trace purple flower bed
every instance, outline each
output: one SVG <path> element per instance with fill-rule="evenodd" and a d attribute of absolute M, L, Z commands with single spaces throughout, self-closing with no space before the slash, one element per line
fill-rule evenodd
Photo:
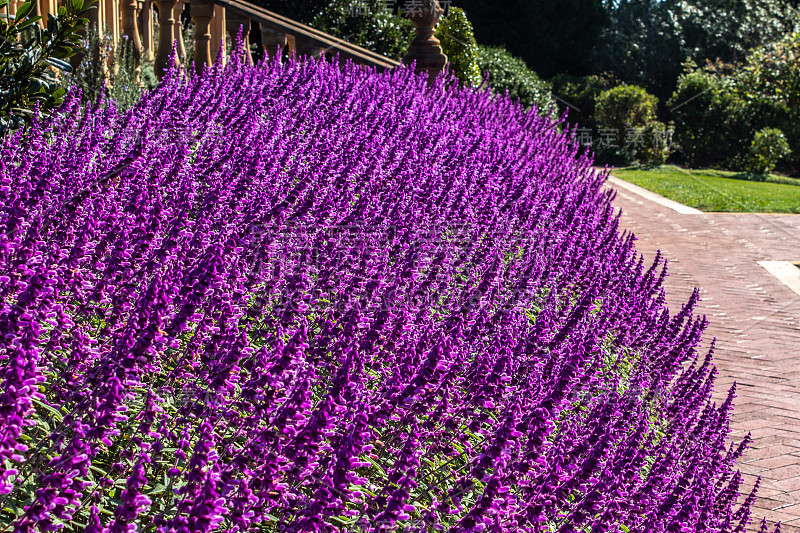
<path fill-rule="evenodd" d="M 742 480 L 734 466 L 746 443 L 726 443 L 733 393 L 719 406 L 710 401 L 715 372 L 710 353 L 697 353 L 706 318 L 692 316 L 696 297 L 677 312 L 669 313 L 661 286 L 666 271 L 663 259 L 646 266 L 636 252 L 633 235 L 621 233 L 601 176 L 558 125 L 502 98 L 439 84 L 430 88 L 405 70 L 383 74 L 307 61 L 244 67 L 236 63 L 201 78 L 172 78 L 125 115 L 110 107 L 83 110 L 73 97 L 53 123 L 2 145 L 0 160 L 0 531 L 330 531 L 476 531 L 707 532 L 740 531 L 748 521 L 756 490 L 740 492 Z"/>

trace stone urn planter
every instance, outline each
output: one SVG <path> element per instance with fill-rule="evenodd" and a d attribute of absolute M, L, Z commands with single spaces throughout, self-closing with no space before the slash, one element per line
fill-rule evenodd
<path fill-rule="evenodd" d="M 410 18 L 416 29 L 416 35 L 402 61 L 405 65 L 415 62 L 415 72 L 429 72 L 428 82 L 432 83 L 447 63 L 447 58 L 440 45 L 440 41 L 434 36 L 435 28 L 444 11 L 436 0 L 423 0 L 421 9 L 416 9 L 409 14 Z"/>

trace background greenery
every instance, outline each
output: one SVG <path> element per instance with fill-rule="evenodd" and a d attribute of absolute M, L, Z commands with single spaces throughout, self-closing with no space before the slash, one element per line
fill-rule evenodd
<path fill-rule="evenodd" d="M 61 103 L 66 92 L 58 78 L 59 72 L 69 72 L 72 66 L 65 61 L 75 54 L 80 30 L 87 21 L 82 16 L 86 7 L 83 0 L 68 0 L 65 5 L 58 8 L 58 16 L 48 15 L 44 29 L 38 23 L 43 17 L 32 15 L 34 7 L 31 2 L 25 2 L 7 19 L 0 16 L 0 134 L 23 127 L 34 118 L 36 109 L 41 116 L 46 116 Z M 7 10 L 8 0 L 0 0 L 0 10 Z"/>
<path fill-rule="evenodd" d="M 478 62 L 480 70 L 485 73 L 492 89 L 500 93 L 508 92 L 509 96 L 520 101 L 523 106 L 528 107 L 535 105 L 544 113 L 558 110 L 554 106 L 555 102 L 551 94 L 551 87 L 549 83 L 544 81 L 534 72 L 528 68 L 523 60 L 514 56 L 502 47 L 494 47 L 478 46 L 479 54 Z"/>
<path fill-rule="evenodd" d="M 480 52 L 474 35 L 473 28 L 464 11 L 459 8 L 450 8 L 448 14 L 441 19 L 436 29 L 436 35 L 444 52 L 448 59 L 450 69 L 466 86 L 478 86 L 483 80 L 479 64 L 480 60 Z"/>

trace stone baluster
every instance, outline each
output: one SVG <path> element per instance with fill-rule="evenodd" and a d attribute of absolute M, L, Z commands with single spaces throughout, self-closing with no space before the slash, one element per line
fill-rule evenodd
<path fill-rule="evenodd" d="M 179 60 L 181 64 L 186 64 L 186 52 L 183 38 L 181 14 L 184 8 L 184 0 L 178 0 L 174 7 L 173 19 L 175 20 L 175 24 L 173 26 L 173 39 L 176 43 L 176 49 Z"/>
<path fill-rule="evenodd" d="M 99 0 L 89 8 L 86 12 L 85 18 L 89 21 L 86 27 L 86 32 L 96 32 L 99 37 L 103 30 L 104 11 Z M 100 50 L 100 46 L 94 45 L 90 51 L 92 64 L 97 65 L 101 61 Z"/>
<path fill-rule="evenodd" d="M 286 36 L 287 43 L 286 44 L 288 51 L 290 55 L 297 52 L 296 39 L 294 35 L 288 34 Z"/>
<path fill-rule="evenodd" d="M 415 61 L 415 72 L 428 72 L 428 84 L 432 83 L 447 63 L 447 58 L 440 45 L 440 41 L 434 36 L 435 27 L 444 11 L 436 0 L 422 0 L 423 6 L 418 12 L 411 13 L 410 18 L 416 29 L 416 35 L 410 46 L 408 51 L 402 60 L 404 64 L 409 64 Z"/>
<path fill-rule="evenodd" d="M 231 10 L 227 15 L 226 25 L 227 31 L 230 36 L 232 45 L 235 46 L 236 38 L 241 27 L 245 61 L 252 66 L 253 62 L 249 46 L 250 20 L 242 15 Z"/>
<path fill-rule="evenodd" d="M 104 4 L 105 10 L 105 25 L 107 25 L 112 45 L 112 50 L 110 56 L 109 61 L 113 61 L 113 56 L 115 56 L 118 48 L 120 33 L 120 8 L 118 0 L 104 0 L 100 5 Z"/>
<path fill-rule="evenodd" d="M 226 31 L 225 33 L 226 21 L 226 11 L 224 7 L 215 3 L 214 7 L 212 19 L 210 26 L 211 40 L 211 50 L 212 60 L 216 61 L 218 56 L 221 56 L 221 66 L 225 66 L 227 49 L 225 41 Z"/>
<path fill-rule="evenodd" d="M 211 22 L 214 10 L 214 5 L 210 2 L 206 0 L 190 0 L 190 8 L 192 19 L 195 25 L 194 46 L 194 57 L 195 69 L 198 74 L 202 73 L 204 65 L 211 67 L 213 59 L 211 55 L 211 43 L 212 37 L 210 29 Z"/>
<path fill-rule="evenodd" d="M 277 55 L 279 58 L 282 54 L 283 50 L 287 43 L 287 38 L 285 33 L 277 31 L 275 29 L 267 27 L 263 22 L 260 26 L 261 27 L 262 45 L 265 51 L 267 57 L 271 58 Z"/>
<path fill-rule="evenodd" d="M 141 31 L 142 58 L 146 61 L 153 61 L 155 48 L 154 41 L 154 32 L 153 15 L 152 0 L 144 0 L 139 11 L 139 23 Z"/>
<path fill-rule="evenodd" d="M 301 40 L 297 44 L 297 53 L 302 55 L 309 56 L 317 60 L 321 59 L 324 55 L 324 49 L 315 43 Z"/>
<path fill-rule="evenodd" d="M 134 63 L 135 83 L 140 84 L 140 66 L 142 51 L 142 45 L 140 40 L 136 15 L 137 0 L 122 0 L 122 20 L 123 34 L 128 37 L 128 46 L 130 46 L 130 52 Z"/>
<path fill-rule="evenodd" d="M 169 56 L 171 55 L 173 43 L 172 39 L 176 32 L 174 28 L 176 23 L 174 19 L 174 11 L 176 0 L 154 0 L 158 9 L 159 17 L 158 17 L 160 37 L 157 46 L 155 61 L 155 73 L 160 80 L 171 66 L 177 66 L 177 62 L 173 65 L 169 65 Z"/>

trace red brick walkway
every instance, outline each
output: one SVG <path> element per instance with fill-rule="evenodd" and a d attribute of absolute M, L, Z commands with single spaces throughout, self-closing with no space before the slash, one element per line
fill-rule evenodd
<path fill-rule="evenodd" d="M 735 380 L 738 393 L 732 424 L 732 436 L 738 443 L 749 431 L 754 440 L 750 449 L 739 463 L 749 490 L 758 475 L 762 478 L 758 504 L 753 516 L 759 521 L 763 515 L 771 522 L 782 521 L 782 533 L 800 533 L 800 297 L 755 262 L 764 260 L 800 261 L 800 215 L 718 214 L 682 214 L 615 185 L 617 192 L 615 206 L 623 210 L 622 227 L 633 231 L 638 238 L 637 248 L 650 260 L 659 248 L 669 261 L 669 276 L 666 283 L 667 297 L 671 308 L 678 309 L 696 287 L 701 288 L 700 312 L 706 314 L 710 321 L 706 343 L 716 336 L 715 360 L 719 371 L 715 395 L 720 398 Z"/>

